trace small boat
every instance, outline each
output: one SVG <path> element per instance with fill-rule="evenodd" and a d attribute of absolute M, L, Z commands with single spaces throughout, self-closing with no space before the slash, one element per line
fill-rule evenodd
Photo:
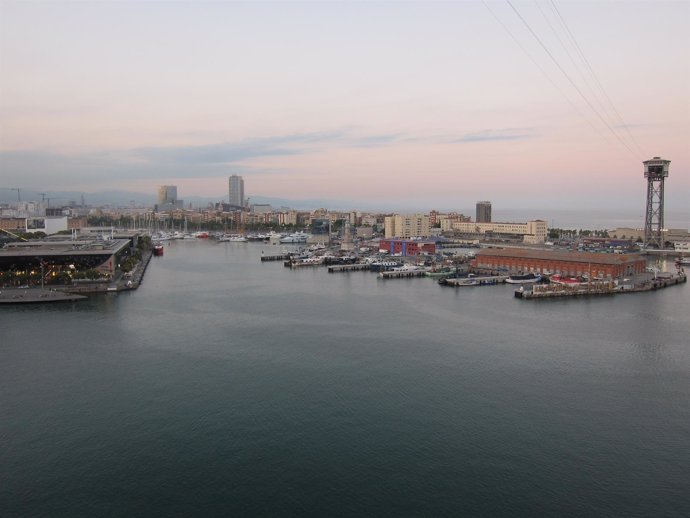
<path fill-rule="evenodd" d="M 156 256 L 162 256 L 164 253 L 164 247 L 163 245 L 159 243 L 155 243 L 153 247 L 153 255 Z"/>
<path fill-rule="evenodd" d="M 475 286 L 479 285 L 479 281 L 475 278 L 471 278 L 461 279 L 455 279 L 452 283 L 453 286 L 460 287 L 464 287 Z"/>
<path fill-rule="evenodd" d="M 417 265 L 406 263 L 401 266 L 393 267 L 391 271 L 398 272 L 428 272 L 429 268 Z"/>
<path fill-rule="evenodd" d="M 510 275 L 508 279 L 506 279 L 506 283 L 514 284 L 535 283 L 541 281 L 542 279 L 541 275 L 529 272 L 531 273 L 523 274 Z"/>

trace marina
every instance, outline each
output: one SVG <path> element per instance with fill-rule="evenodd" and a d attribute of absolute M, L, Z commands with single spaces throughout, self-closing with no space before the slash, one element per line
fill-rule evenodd
<path fill-rule="evenodd" d="M 55 291 L 78 294 L 99 293 L 115 293 L 139 288 L 152 255 L 165 262 L 164 253 L 172 246 L 184 246 L 188 243 L 222 243 L 230 237 L 248 250 L 258 251 L 261 262 L 282 262 L 286 268 L 297 269 L 325 267 L 329 273 L 368 271 L 376 273 L 379 279 L 408 279 L 425 277 L 437 280 L 439 285 L 450 287 L 481 287 L 507 283 L 521 286 L 514 293 L 515 297 L 526 299 L 547 299 L 621 293 L 634 293 L 665 288 L 685 282 L 682 260 L 671 256 L 667 261 L 677 269 L 677 275 L 661 273 L 641 255 L 609 255 L 598 253 L 568 252 L 516 247 L 483 249 L 470 255 L 464 250 L 406 257 L 376 253 L 376 245 L 364 247 L 358 252 L 340 250 L 338 245 L 329 247 L 317 242 L 307 247 L 286 247 L 278 255 L 263 247 L 267 243 L 245 240 L 243 235 L 214 234 L 196 231 L 194 239 L 185 239 L 186 234 L 162 236 L 168 238 L 138 252 L 140 259 L 131 263 L 130 271 L 123 272 L 113 266 L 130 260 L 130 255 L 136 255 L 132 243 L 141 239 L 137 233 L 106 241 L 38 242 L 31 246 L 19 245 L 4 251 L 6 263 L 22 259 L 28 266 L 42 264 L 45 269 L 45 279 L 50 279 L 73 264 L 100 265 L 101 277 L 92 279 L 74 279 L 71 283 L 48 286 Z M 559 273 L 540 273 L 545 267 L 556 269 Z M 295 233 L 301 240 L 307 233 Z"/>

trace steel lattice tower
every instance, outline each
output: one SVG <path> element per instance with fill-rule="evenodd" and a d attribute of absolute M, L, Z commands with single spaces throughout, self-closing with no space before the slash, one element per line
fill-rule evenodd
<path fill-rule="evenodd" d="M 664 248 L 664 242 L 662 231 L 664 224 L 664 180 L 669 174 L 669 170 L 670 160 L 664 160 L 659 157 L 654 158 L 643 162 L 645 168 L 644 175 L 647 180 L 647 189 L 644 242 L 645 248 L 649 247 Z"/>

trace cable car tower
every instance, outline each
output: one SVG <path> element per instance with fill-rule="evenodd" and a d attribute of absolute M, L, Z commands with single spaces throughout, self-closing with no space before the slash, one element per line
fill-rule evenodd
<path fill-rule="evenodd" d="M 655 247 L 659 249 L 664 249 L 664 242 L 662 231 L 664 224 L 664 180 L 669 174 L 669 170 L 670 160 L 665 160 L 655 156 L 653 159 L 644 161 L 644 175 L 647 180 L 647 191 L 645 225 L 644 244 L 645 248 L 650 248 Z"/>

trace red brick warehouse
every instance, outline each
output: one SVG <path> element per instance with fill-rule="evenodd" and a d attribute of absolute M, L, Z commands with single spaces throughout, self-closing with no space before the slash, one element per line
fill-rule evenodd
<path fill-rule="evenodd" d="M 636 255 L 613 254 L 517 249 L 486 249 L 478 253 L 472 264 L 476 267 L 495 270 L 506 269 L 511 272 L 537 272 L 545 274 L 557 274 L 575 276 L 589 274 L 593 277 L 606 278 L 618 278 L 644 272 L 646 265 L 646 259 Z"/>

